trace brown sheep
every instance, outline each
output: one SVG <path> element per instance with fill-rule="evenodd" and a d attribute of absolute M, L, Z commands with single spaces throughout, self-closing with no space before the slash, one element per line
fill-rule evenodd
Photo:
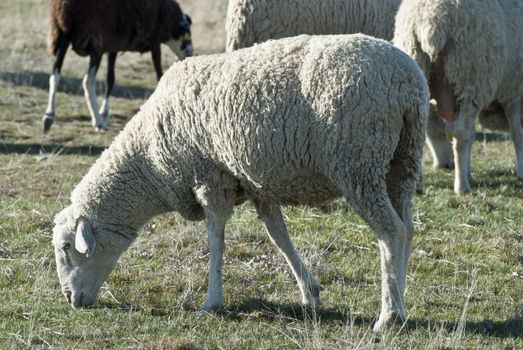
<path fill-rule="evenodd" d="M 114 68 L 118 52 L 125 51 L 145 52 L 150 51 L 158 80 L 162 76 L 160 43 L 164 43 L 181 59 L 191 55 L 193 51 L 190 33 L 191 18 L 183 13 L 178 3 L 174 0 L 113 0 L 109 1 L 95 0 L 88 1 L 76 0 L 51 0 L 48 49 L 55 58 L 49 84 L 49 99 L 47 108 L 42 120 L 44 133 L 49 130 L 55 117 L 55 97 L 61 69 L 66 52 L 70 43 L 77 55 L 90 57 L 89 69 L 83 80 L 83 87 L 93 126 L 97 130 L 106 130 L 109 124 L 109 96 L 114 85 Z M 96 99 L 95 77 L 104 53 L 108 53 L 108 65 L 106 91 L 102 105 L 99 110 Z"/>

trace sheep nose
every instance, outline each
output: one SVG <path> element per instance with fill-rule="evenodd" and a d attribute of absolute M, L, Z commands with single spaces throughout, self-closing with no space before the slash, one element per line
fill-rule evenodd
<path fill-rule="evenodd" d="M 64 294 L 66 298 L 68 303 L 71 304 L 72 301 L 71 300 L 72 292 L 68 291 L 65 291 Z"/>
<path fill-rule="evenodd" d="M 187 45 L 184 50 L 185 56 L 186 57 L 194 56 L 193 55 L 193 48 L 192 44 L 187 44 Z"/>

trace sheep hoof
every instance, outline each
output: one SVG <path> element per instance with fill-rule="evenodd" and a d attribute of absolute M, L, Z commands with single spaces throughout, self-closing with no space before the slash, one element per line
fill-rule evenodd
<path fill-rule="evenodd" d="M 465 184 L 467 185 L 455 185 L 454 187 L 454 191 L 457 195 L 470 193 L 471 192 L 471 188 L 470 184 Z"/>
<path fill-rule="evenodd" d="M 454 170 L 454 166 L 455 167 L 453 162 L 445 162 L 443 163 L 435 163 L 433 166 L 433 168 L 449 170 Z"/>
<path fill-rule="evenodd" d="M 109 113 L 110 112 L 104 111 L 99 111 L 100 115 L 102 118 L 102 122 L 104 126 L 105 124 L 106 130 L 111 124 L 111 119 Z"/>
<path fill-rule="evenodd" d="M 217 303 L 207 302 L 207 301 L 201 306 L 200 311 L 206 313 L 210 312 L 214 312 L 218 311 L 223 310 L 224 306 L 224 304 L 222 303 Z"/>
<path fill-rule="evenodd" d="M 95 127 L 95 131 L 98 132 L 102 132 L 100 133 L 107 131 L 107 127 L 104 125 L 96 125 Z"/>
<path fill-rule="evenodd" d="M 47 113 L 43 116 L 42 121 L 43 133 L 47 133 L 51 127 L 52 124 L 55 116 L 54 113 Z"/>
<path fill-rule="evenodd" d="M 388 327 L 394 324 L 401 325 L 403 325 L 405 322 L 404 316 L 398 313 L 394 312 L 393 313 L 385 315 L 381 314 L 378 320 L 374 325 L 373 328 L 373 332 L 379 333 L 385 331 L 387 327 Z"/>
<path fill-rule="evenodd" d="M 317 297 L 313 297 L 306 300 L 302 300 L 302 304 L 306 306 L 313 307 L 321 306 L 324 304 L 319 296 L 315 296 Z"/>

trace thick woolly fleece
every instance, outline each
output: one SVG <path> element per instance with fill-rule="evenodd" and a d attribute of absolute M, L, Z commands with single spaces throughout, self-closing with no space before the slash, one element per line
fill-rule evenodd
<path fill-rule="evenodd" d="M 523 68 L 521 55 L 523 48 L 523 2 L 516 0 L 404 0 L 397 13 L 395 25 L 394 44 L 409 54 L 421 67 L 429 78 L 436 61 L 445 49 L 446 53 L 444 67 L 445 77 L 452 88 L 459 110 L 458 123 L 469 125 L 473 123 L 483 110 L 482 120 L 489 128 L 502 129 L 508 126 L 500 120 L 508 110 L 518 109 L 523 92 Z M 523 153 L 521 159 L 523 164 Z"/>
<path fill-rule="evenodd" d="M 154 215 L 175 210 L 188 219 L 202 219 L 204 214 L 227 218 L 235 204 L 247 199 L 272 205 L 293 204 L 316 204 L 342 195 L 376 232 L 385 249 L 382 266 L 384 283 L 381 325 L 403 315 L 403 289 L 410 242 L 413 233 L 411 202 L 421 165 L 421 155 L 428 110 L 428 87 L 422 71 L 407 55 L 384 41 L 362 35 L 302 36 L 272 41 L 226 54 L 194 57 L 173 65 L 162 78 L 156 91 L 97 161 L 73 192 L 69 209 L 57 217 L 57 224 L 80 218 L 88 220 L 96 233 L 97 246 L 113 245 L 111 237 L 135 238 L 138 228 Z"/>
<path fill-rule="evenodd" d="M 287 1 L 269 0 L 230 0 L 228 10 L 226 22 L 226 50 L 230 51 L 246 47 L 272 39 L 295 36 L 301 34 L 341 34 L 362 33 L 391 41 L 394 31 L 394 16 L 402 0 L 291 0 Z"/>

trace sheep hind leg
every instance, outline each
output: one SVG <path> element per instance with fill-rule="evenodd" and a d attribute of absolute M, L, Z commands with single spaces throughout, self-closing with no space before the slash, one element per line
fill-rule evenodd
<path fill-rule="evenodd" d="M 255 206 L 260 219 L 265 224 L 266 230 L 273 244 L 276 245 L 285 258 L 295 277 L 302 295 L 302 303 L 306 305 L 321 305 L 320 293 L 321 287 L 302 261 L 299 256 L 288 234 L 283 218 L 280 207 L 275 205 L 260 201 L 254 201 Z"/>
<path fill-rule="evenodd" d="M 405 256 L 408 245 L 408 232 L 407 228 L 394 208 L 388 196 L 383 180 L 373 181 L 368 181 L 368 175 L 355 176 L 360 182 L 356 185 L 345 189 L 354 189 L 353 193 L 349 190 L 344 193 L 348 201 L 354 209 L 367 223 L 377 235 L 381 258 L 381 311 L 378 319 L 373 328 L 376 332 L 384 330 L 389 325 L 396 322 L 402 323 L 405 318 L 403 299 L 405 276 L 405 268 L 407 260 Z"/>
<path fill-rule="evenodd" d="M 408 264 L 411 249 L 411 245 L 414 233 L 414 227 L 412 215 L 412 206 L 413 190 L 416 180 L 413 170 L 412 160 L 406 157 L 402 157 L 395 153 L 395 158 L 391 161 L 389 171 L 386 177 L 387 192 L 389 196 L 392 205 L 396 212 L 399 216 L 405 228 L 406 234 L 405 239 L 400 242 L 400 252 L 399 256 L 404 259 L 400 264 L 399 284 L 400 292 L 400 296 L 404 297 L 406 284 Z M 421 171 L 421 163 L 419 167 Z"/>
<path fill-rule="evenodd" d="M 102 131 L 107 129 L 103 119 L 99 113 L 98 106 L 96 98 L 96 74 L 100 64 L 101 60 L 101 56 L 91 56 L 89 66 L 88 73 L 84 76 L 83 83 L 84 94 L 90 114 L 92 121 L 92 125 L 96 131 Z"/>
<path fill-rule="evenodd" d="M 518 178 L 523 179 L 523 139 L 521 111 L 521 105 L 522 101 L 519 100 L 503 108 L 507 117 L 510 129 L 511 136 L 515 149 L 516 154 L 516 158 L 517 174 Z"/>
<path fill-rule="evenodd" d="M 70 41 L 64 33 L 60 33 L 57 40 L 57 46 L 56 57 L 53 66 L 53 72 L 49 80 L 49 92 L 48 105 L 45 113 L 42 119 L 42 127 L 44 133 L 48 132 L 51 127 L 55 117 L 56 109 L 55 103 L 56 99 L 56 94 L 58 86 L 61 76 L 61 69 Z"/>
<path fill-rule="evenodd" d="M 108 54 L 108 63 L 106 79 L 106 88 L 104 98 L 102 104 L 100 108 L 99 113 L 103 119 L 106 126 L 110 126 L 109 102 L 109 98 L 115 83 L 115 65 L 117 56 L 117 52 L 112 52 Z"/>

